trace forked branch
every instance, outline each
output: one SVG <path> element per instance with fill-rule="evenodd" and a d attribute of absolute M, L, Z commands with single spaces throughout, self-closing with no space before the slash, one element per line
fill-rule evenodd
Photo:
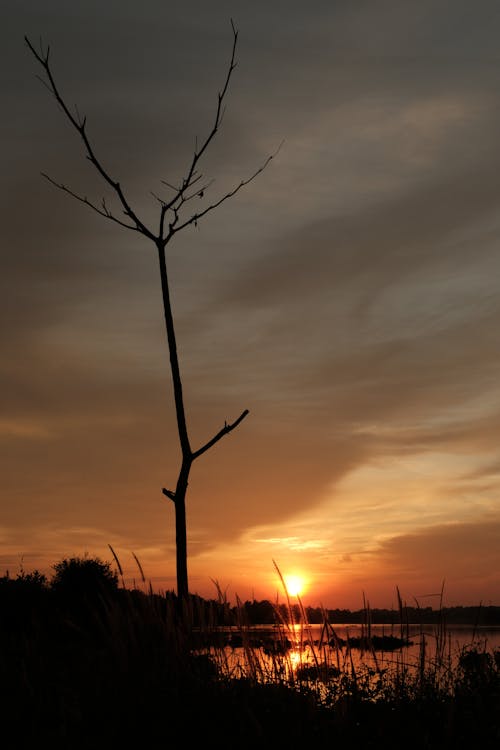
<path fill-rule="evenodd" d="M 243 180 L 234 188 L 219 199 L 214 203 L 208 206 L 203 210 L 194 214 L 187 220 L 177 226 L 174 224 L 170 224 L 170 232 L 165 241 L 166 243 L 173 234 L 192 224 L 196 225 L 198 221 L 208 213 L 218 207 L 227 200 L 235 195 L 241 189 L 252 181 L 267 167 L 270 162 L 278 153 L 282 145 L 282 143 L 273 154 L 269 155 L 263 164 L 249 177 Z"/>
<path fill-rule="evenodd" d="M 160 215 L 158 237 L 143 223 L 128 201 L 119 182 L 112 177 L 96 154 L 87 134 L 87 118 L 75 107 L 76 114 L 73 114 L 62 95 L 55 81 L 49 61 L 50 47 L 44 48 L 42 42 L 38 51 L 26 35 L 25 41 L 29 49 L 44 70 L 45 78 L 38 78 L 54 97 L 66 118 L 83 141 L 87 158 L 118 198 L 124 214 L 131 222 L 120 219 L 107 207 L 104 197 L 100 203 L 92 200 L 46 174 L 41 173 L 51 184 L 85 205 L 101 216 L 129 230 L 139 232 L 155 242 L 160 241 L 165 247 L 175 234 L 191 225 L 197 225 L 198 221 L 237 193 L 256 178 L 265 169 L 281 148 L 281 144 L 254 173 L 202 210 L 195 212 L 187 219 L 181 218 L 181 211 L 187 202 L 197 197 L 202 199 L 214 180 L 208 180 L 199 187 L 194 187 L 204 176 L 197 170 L 201 159 L 216 135 L 221 125 L 224 113 L 224 104 L 233 72 L 236 66 L 235 59 L 238 33 L 231 19 L 233 41 L 229 65 L 223 85 L 217 96 L 217 105 L 212 128 L 199 147 L 196 143 L 192 158 L 180 185 L 175 186 L 165 181 L 161 181 L 174 192 L 173 196 L 166 200 L 152 192 L 153 197 L 160 203 Z"/>

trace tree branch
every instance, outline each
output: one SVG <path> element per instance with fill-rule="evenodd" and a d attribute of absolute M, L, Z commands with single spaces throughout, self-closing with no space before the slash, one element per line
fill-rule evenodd
<path fill-rule="evenodd" d="M 104 198 L 102 201 L 102 209 L 98 208 L 95 204 L 88 200 L 86 196 L 81 196 L 69 188 L 65 185 L 54 180 L 48 175 L 42 172 L 41 175 L 57 188 L 65 192 L 78 201 L 83 203 L 100 215 L 116 223 L 125 228 L 143 233 L 138 227 L 122 221 L 116 218 L 107 207 Z"/>
<path fill-rule="evenodd" d="M 123 208 L 125 215 L 131 219 L 138 230 L 153 241 L 157 238 L 140 220 L 127 201 L 119 182 L 113 180 L 96 156 L 86 133 L 86 118 L 81 116 L 77 109 L 76 118 L 71 112 L 59 91 L 52 74 L 49 62 L 50 46 L 44 53 L 42 43 L 39 52 L 35 49 L 27 36 L 25 36 L 25 42 L 32 53 L 44 70 L 48 81 L 48 87 L 70 123 L 78 133 L 87 151 L 87 157 L 104 180 L 115 192 Z M 87 205 L 95 210 L 95 206 L 88 201 L 82 200 Z M 107 218 L 112 218 L 100 210 L 96 211 Z M 81 200 L 76 194 L 72 196 Z"/>
<path fill-rule="evenodd" d="M 204 445 L 196 451 L 192 453 L 192 459 L 194 460 L 200 456 L 220 440 L 223 436 L 227 434 L 237 427 L 249 413 L 249 409 L 245 409 L 242 413 L 233 423 L 229 424 L 225 423 L 224 427 L 210 440 Z"/>
<path fill-rule="evenodd" d="M 229 85 L 232 74 L 236 66 L 235 58 L 238 35 L 237 31 L 232 20 L 231 25 L 233 33 L 233 43 L 230 61 L 224 85 L 218 95 L 218 100 L 214 122 L 212 129 L 199 149 L 195 149 L 192 162 L 188 172 L 187 177 L 183 182 L 186 188 L 188 186 L 195 170 L 197 164 L 210 143 L 215 136 L 220 125 L 223 104 Z"/>
<path fill-rule="evenodd" d="M 173 228 L 165 241 L 166 242 L 177 232 L 192 224 L 197 224 L 198 220 L 230 198 L 234 196 L 239 190 L 251 182 L 262 172 L 263 172 L 273 158 L 277 155 L 283 144 L 283 141 L 278 147 L 274 153 L 267 157 L 265 161 L 251 176 L 246 179 L 241 181 L 235 188 L 227 193 L 214 203 L 210 205 L 202 211 L 194 214 L 187 220 L 181 224 Z"/>
<path fill-rule="evenodd" d="M 164 182 L 169 188 L 177 190 L 175 195 L 162 206 L 160 220 L 160 238 L 167 244 L 175 232 L 172 229 L 172 223 L 168 224 L 169 229 L 168 234 L 164 237 L 165 214 L 169 210 L 174 211 L 176 224 L 178 219 L 177 215 L 180 207 L 189 199 L 184 197 L 185 192 L 193 186 L 203 175 L 197 175 L 196 168 L 202 156 L 215 136 L 221 124 L 224 111 L 224 102 L 232 74 L 236 66 L 235 59 L 238 33 L 231 18 L 231 25 L 233 33 L 233 42 L 230 60 L 225 80 L 222 88 L 218 95 L 216 111 L 212 128 L 199 148 L 196 140 L 195 148 L 191 163 L 179 188 L 175 188 L 171 184 Z M 198 220 L 194 218 L 186 222 L 181 226 L 185 226 Z"/>
<path fill-rule="evenodd" d="M 196 197 L 203 198 L 205 191 L 214 183 L 213 179 L 199 187 L 192 193 L 188 195 L 184 194 L 187 189 L 191 187 L 204 176 L 200 173 L 196 178 L 192 179 L 189 185 L 179 189 L 176 196 L 171 200 L 167 202 L 151 191 L 154 198 L 159 202 L 161 206 L 159 230 L 159 237 L 164 239 L 164 232 L 165 218 L 168 211 L 172 212 L 174 216 L 172 221 L 169 224 L 169 240 L 174 233 L 172 230 L 179 220 L 179 212 L 184 204 Z M 177 190 L 168 183 L 162 180 L 162 183 L 173 189 Z"/>

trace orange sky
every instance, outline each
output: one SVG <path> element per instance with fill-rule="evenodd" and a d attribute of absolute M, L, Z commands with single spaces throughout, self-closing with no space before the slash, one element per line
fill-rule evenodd
<path fill-rule="evenodd" d="M 134 552 L 156 589 L 175 588 L 174 510 L 160 489 L 174 485 L 179 457 L 155 253 L 146 241 L 99 218 L 42 180 L 40 170 L 99 201 L 106 192 L 85 162 L 80 144 L 37 79 L 36 64 L 22 43 L 24 34 L 51 43 L 53 69 L 66 96 L 86 113 L 93 144 L 146 222 L 157 222 L 157 205 L 151 193 L 182 176 L 196 140 L 209 129 L 231 46 L 231 16 L 240 30 L 238 61 L 222 129 L 204 165 L 212 201 L 253 172 L 284 138 L 279 155 L 254 183 L 173 242 L 168 260 L 192 445 L 200 445 L 248 407 L 249 417 L 194 465 L 187 499 L 190 590 L 205 596 L 216 596 L 215 580 L 232 600 L 282 596 L 274 564 L 306 578 L 305 604 L 360 608 L 364 594 L 374 607 L 395 605 L 397 585 L 408 603 L 434 604 L 443 584 L 446 604 L 500 604 L 500 151 L 500 71 L 498 52 L 500 9 L 494 2 L 315 3 L 313 13 L 303 3 L 219 2 L 216 10 L 199 1 L 172 7 L 153 0 L 140 9 L 133 1 L 75 4 L 21 0 L 5 9 L 2 40 L 4 97 L 0 299 L 2 360 L 0 366 L 0 567 L 14 574 L 23 568 L 47 570 L 64 556 L 90 554 L 111 560 L 110 544 L 120 558 L 128 580 L 139 579 Z"/>

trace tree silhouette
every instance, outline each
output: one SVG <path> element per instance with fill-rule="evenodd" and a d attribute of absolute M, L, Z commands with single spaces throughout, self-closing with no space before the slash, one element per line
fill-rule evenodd
<path fill-rule="evenodd" d="M 186 497 L 190 472 L 194 462 L 240 424 L 250 412 L 246 408 L 233 422 L 227 422 L 213 437 L 196 449 L 192 448 L 187 424 L 173 315 L 170 296 L 166 248 L 177 234 L 191 226 L 196 226 L 202 218 L 232 197 L 264 170 L 276 153 L 269 155 L 258 169 L 231 189 L 201 209 L 193 211 L 189 209 L 193 198 L 203 199 L 213 181 L 206 182 L 199 163 L 218 132 L 223 118 L 225 102 L 231 78 L 236 65 L 235 56 L 239 33 L 231 20 L 233 40 L 230 59 L 223 85 L 218 94 L 214 121 L 208 134 L 195 148 L 180 183 L 175 185 L 161 180 L 170 197 L 153 196 L 159 206 L 159 221 L 156 230 L 150 228 L 141 219 L 129 202 L 124 187 L 108 170 L 97 153 L 88 135 L 86 117 L 75 108 L 74 114 L 69 108 L 56 83 L 49 60 L 51 47 L 41 44 L 38 51 L 26 36 L 26 45 L 43 69 L 42 82 L 54 97 L 62 112 L 81 140 L 87 158 L 118 201 L 121 211 L 119 216 L 112 212 L 104 197 L 99 203 L 42 173 L 49 182 L 106 219 L 127 230 L 141 234 L 155 246 L 158 256 L 165 324 L 181 459 L 175 489 L 162 488 L 162 493 L 173 502 L 175 510 L 177 593 L 182 600 L 188 597 L 186 510 Z"/>

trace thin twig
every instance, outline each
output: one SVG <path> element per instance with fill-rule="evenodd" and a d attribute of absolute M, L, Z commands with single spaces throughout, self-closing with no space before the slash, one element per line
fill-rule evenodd
<path fill-rule="evenodd" d="M 100 215 L 114 222 L 127 229 L 143 233 L 141 229 L 134 225 L 128 224 L 116 218 L 106 206 L 104 197 L 102 200 L 103 209 L 99 208 L 85 196 L 80 195 L 62 183 L 57 182 L 47 174 L 42 172 L 41 175 L 54 186 L 72 197 L 78 201 L 84 204 Z"/>
<path fill-rule="evenodd" d="M 242 188 L 254 180 L 259 174 L 263 172 L 273 158 L 277 155 L 283 144 L 283 141 L 272 155 L 267 157 L 264 163 L 249 177 L 243 180 L 233 189 L 227 193 L 214 203 L 205 208 L 203 211 L 193 214 L 189 219 L 175 227 L 173 232 L 166 238 L 166 241 L 170 240 L 172 235 L 192 224 L 196 225 L 199 220 L 208 213 L 218 207 L 227 200 L 235 195 Z"/>

